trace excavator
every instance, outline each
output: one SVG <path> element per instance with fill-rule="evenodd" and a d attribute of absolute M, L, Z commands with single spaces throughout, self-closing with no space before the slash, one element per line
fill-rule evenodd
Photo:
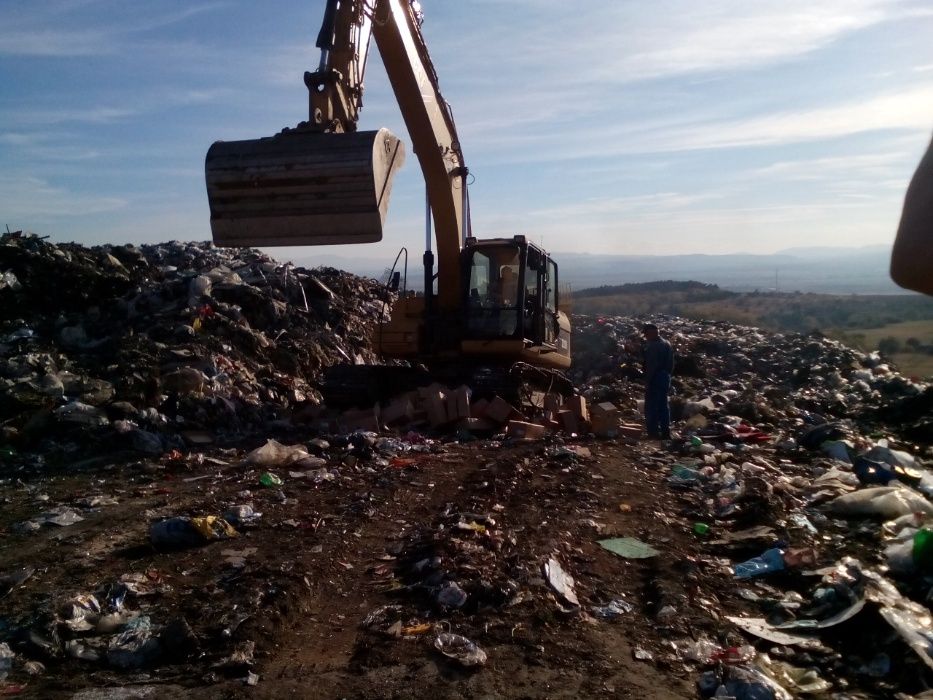
<path fill-rule="evenodd" d="M 404 143 L 386 129 L 358 131 L 365 68 L 371 40 L 375 40 L 419 162 L 426 188 L 424 294 L 400 294 L 392 307 L 390 319 L 378 326 L 373 343 L 384 357 L 424 365 L 433 376 L 507 393 L 504 384 L 523 382 L 568 394 L 571 388 L 561 371 L 570 367 L 570 322 L 561 307 L 558 267 L 550 255 L 525 237 L 478 239 L 472 235 L 468 186 L 470 177 L 449 104 L 443 98 L 421 29 L 423 14 L 417 0 L 326 0 L 323 22 L 316 43 L 321 53 L 317 70 L 303 75 L 309 95 L 309 119 L 268 138 L 215 142 L 207 152 L 205 168 L 213 241 L 220 246 L 281 246 L 367 243 L 381 240 L 394 175 L 405 159 Z M 379 393 L 399 388 L 384 386 L 386 373 L 376 373 L 354 382 L 347 373 L 330 382 L 345 386 L 348 396 L 380 384 Z M 432 222 L 437 254 L 432 251 Z"/>

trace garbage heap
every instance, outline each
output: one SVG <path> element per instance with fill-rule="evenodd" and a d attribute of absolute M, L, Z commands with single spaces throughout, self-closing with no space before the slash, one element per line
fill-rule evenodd
<path fill-rule="evenodd" d="M 27 451 L 38 448 L 49 462 L 123 449 L 150 454 L 250 434 L 320 401 L 319 382 L 323 368 L 334 363 L 368 363 L 377 361 L 368 337 L 386 311 L 391 295 L 376 282 L 326 267 L 310 270 L 279 263 L 254 249 L 219 249 L 208 243 L 173 242 L 157 245 L 91 246 L 52 243 L 35 235 L 16 233 L 0 236 L 0 418 L 5 443 Z"/>
<path fill-rule="evenodd" d="M 933 668 L 933 623 L 927 606 L 933 577 L 933 481 L 930 423 L 931 386 L 904 378 L 875 353 L 867 355 L 822 337 L 766 334 L 753 328 L 672 318 L 653 318 L 673 344 L 677 358 L 672 393 L 675 439 L 642 453 L 663 475 L 671 492 L 671 507 L 665 518 L 696 538 L 693 549 L 676 553 L 668 541 L 647 534 L 649 553 L 616 552 L 625 557 L 680 557 L 692 592 L 671 596 L 655 616 L 667 646 L 657 662 L 694 668 L 701 697 L 784 698 L 861 686 L 879 697 L 923 687 Z M 575 377 L 589 398 L 616 401 L 624 415 L 638 416 L 640 386 L 637 357 L 629 351 L 642 323 L 630 318 L 576 318 Z M 719 601 L 714 613 L 703 612 L 710 599 Z"/>
<path fill-rule="evenodd" d="M 877 353 L 866 354 L 820 335 L 778 334 L 719 321 L 696 321 L 671 317 L 653 317 L 675 349 L 676 358 L 671 395 L 671 416 L 689 433 L 720 440 L 754 430 L 755 436 L 744 435 L 742 440 L 765 442 L 794 436 L 800 429 L 839 418 L 872 432 L 882 426 L 908 439 L 928 444 L 933 442 L 933 386 L 903 377 Z M 575 385 L 591 403 L 617 402 L 624 418 L 638 423 L 643 386 L 639 351 L 641 326 L 646 318 L 574 317 L 574 366 L 570 373 Z"/>

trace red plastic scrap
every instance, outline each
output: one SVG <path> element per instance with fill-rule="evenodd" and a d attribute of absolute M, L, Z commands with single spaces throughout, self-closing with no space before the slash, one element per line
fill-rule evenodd
<path fill-rule="evenodd" d="M 416 464 L 416 460 L 411 458 L 393 457 L 390 461 L 390 465 L 392 468 L 396 468 L 400 469 L 412 466 Z"/>

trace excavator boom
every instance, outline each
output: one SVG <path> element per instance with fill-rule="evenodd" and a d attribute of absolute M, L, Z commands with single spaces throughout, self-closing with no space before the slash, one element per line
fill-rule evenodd
<path fill-rule="evenodd" d="M 559 304 L 557 266 L 547 253 L 523 237 L 477 240 L 471 232 L 467 183 L 469 175 L 450 108 L 440 91 L 437 76 L 422 34 L 420 4 L 415 0 L 327 0 L 317 45 L 322 54 L 317 70 L 304 75 L 309 94 L 309 119 L 268 139 L 215 143 L 206 154 L 206 177 L 214 241 L 220 245 L 256 246 L 364 243 L 381 240 L 393 177 L 404 158 L 403 144 L 387 130 L 361 132 L 356 129 L 363 96 L 363 78 L 371 39 L 376 42 L 424 178 L 427 195 L 427 249 L 424 256 L 424 295 L 402 295 L 393 305 L 391 320 L 379 326 L 374 343 L 384 356 L 426 362 L 435 370 L 443 365 L 460 369 L 465 360 L 508 366 L 516 362 L 537 368 L 564 369 L 570 365 L 570 325 Z M 431 248 L 431 222 L 437 256 Z"/>

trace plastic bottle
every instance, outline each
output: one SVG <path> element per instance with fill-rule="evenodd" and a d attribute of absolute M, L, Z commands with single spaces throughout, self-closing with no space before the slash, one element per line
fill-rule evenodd
<path fill-rule="evenodd" d="M 731 665 L 743 664 L 747 663 L 756 657 L 757 653 L 756 649 L 749 645 L 743 645 L 736 647 L 731 647 L 717 651 L 711 656 L 712 660 Z"/>
<path fill-rule="evenodd" d="M 933 570 L 933 530 L 922 528 L 915 533 L 913 540 L 912 555 L 913 561 L 919 571 L 929 571 Z"/>
<path fill-rule="evenodd" d="M 675 464 L 671 469 L 671 478 L 683 482 L 696 482 L 701 478 L 701 474 L 696 470 L 686 466 L 678 464 Z"/>
<path fill-rule="evenodd" d="M 759 556 L 734 566 L 734 570 L 736 578 L 745 579 L 750 578 L 785 569 L 785 564 L 782 550 L 774 548 L 766 551 Z"/>
<path fill-rule="evenodd" d="M 12 669 L 13 662 L 15 655 L 6 643 L 0 643 L 0 680 L 4 680 Z"/>
<path fill-rule="evenodd" d="M 260 477 L 260 483 L 264 486 L 270 487 L 271 486 L 279 486 L 283 484 L 282 478 L 271 472 L 263 472 Z"/>

